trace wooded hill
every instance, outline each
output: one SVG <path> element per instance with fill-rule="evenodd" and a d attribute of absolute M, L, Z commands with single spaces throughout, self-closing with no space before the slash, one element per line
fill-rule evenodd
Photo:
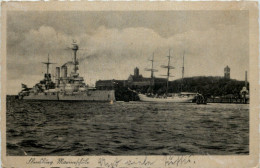
<path fill-rule="evenodd" d="M 192 92 L 198 92 L 206 96 L 220 96 L 232 94 L 232 95 L 237 96 L 240 94 L 241 89 L 245 86 L 245 82 L 243 81 L 239 81 L 232 79 L 226 79 L 222 77 L 192 77 L 188 78 L 184 78 L 183 81 L 183 91 Z M 175 91 L 180 91 L 181 82 L 181 78 L 180 80 L 177 80 L 170 82 L 170 91 L 177 92 Z"/>
<path fill-rule="evenodd" d="M 245 86 L 245 82 L 232 79 L 226 79 L 222 77 L 215 77 L 209 76 L 211 77 L 198 76 L 200 77 L 194 77 L 184 78 L 183 81 L 180 79 L 172 81 L 169 82 L 169 93 L 177 93 L 182 91 L 183 92 L 197 92 L 204 95 L 205 96 L 209 97 L 214 96 L 223 96 L 232 94 L 233 96 L 237 96 L 239 97 L 241 89 Z M 131 88 L 132 89 L 139 91 L 143 93 L 152 92 L 156 94 L 162 94 L 166 92 L 166 82 L 165 84 L 159 85 L 155 85 L 153 89 L 148 86 L 139 87 Z M 181 87 L 181 82 L 182 84 L 182 90 Z"/>

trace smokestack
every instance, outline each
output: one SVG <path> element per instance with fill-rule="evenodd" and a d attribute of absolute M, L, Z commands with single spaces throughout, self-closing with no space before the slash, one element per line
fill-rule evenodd
<path fill-rule="evenodd" d="M 64 78 L 68 77 L 67 76 L 67 66 L 62 66 L 61 69 L 61 76 Z"/>
<path fill-rule="evenodd" d="M 247 89 L 247 71 L 245 71 L 245 86 Z"/>
<path fill-rule="evenodd" d="M 60 77 L 60 67 L 56 67 L 56 78 L 55 79 L 57 87 L 59 85 Z"/>

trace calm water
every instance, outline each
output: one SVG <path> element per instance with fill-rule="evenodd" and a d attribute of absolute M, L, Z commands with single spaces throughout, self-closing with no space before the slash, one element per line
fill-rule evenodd
<path fill-rule="evenodd" d="M 249 154 L 249 105 L 239 104 L 210 104 L 206 105 L 186 104 L 162 103 L 124 102 L 120 102 L 112 104 L 106 103 L 74 102 L 42 101 L 15 100 L 7 99 L 7 155 L 156 155 L 179 154 L 200 154 L 204 155 L 209 154 Z"/>

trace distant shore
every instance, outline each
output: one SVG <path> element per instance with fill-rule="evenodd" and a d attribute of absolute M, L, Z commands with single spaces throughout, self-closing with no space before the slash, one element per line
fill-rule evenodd
<path fill-rule="evenodd" d="M 236 98 L 208 98 L 207 101 L 207 103 L 221 103 L 236 104 L 249 104 L 250 100 L 249 102 L 249 99 L 246 99 L 246 102 L 244 102 L 244 99 L 240 98 L 234 99 Z M 10 99 L 15 99 L 17 95 L 7 95 L 7 98 Z M 134 100 L 131 101 L 140 101 L 136 99 Z M 120 101 L 125 101 L 123 100 L 117 100 Z"/>

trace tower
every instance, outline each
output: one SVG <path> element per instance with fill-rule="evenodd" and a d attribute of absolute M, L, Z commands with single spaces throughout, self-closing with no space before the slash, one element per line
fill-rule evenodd
<path fill-rule="evenodd" d="M 134 76 L 137 76 L 135 77 L 139 76 L 139 68 L 136 67 L 134 70 Z"/>
<path fill-rule="evenodd" d="M 224 69 L 224 78 L 226 79 L 230 79 L 230 70 L 229 66 L 226 66 Z"/>

